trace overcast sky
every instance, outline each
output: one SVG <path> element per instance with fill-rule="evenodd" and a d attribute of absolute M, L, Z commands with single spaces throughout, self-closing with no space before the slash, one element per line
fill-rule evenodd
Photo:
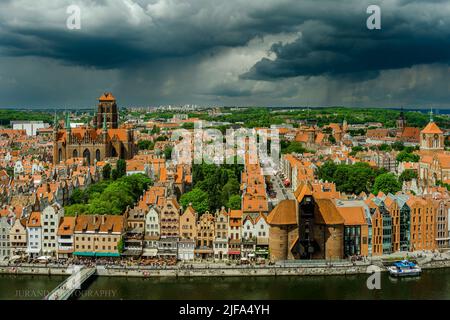
<path fill-rule="evenodd" d="M 96 105 L 96 99 L 103 91 L 112 91 L 121 106 L 141 106 L 169 104 L 291 106 L 311 105 L 315 106 L 338 105 L 360 106 L 444 108 L 450 106 L 450 1 L 442 0 L 173 0 L 0 0 L 0 107 L 88 107 Z M 368 30 L 366 9 L 371 3 L 381 7 L 381 30 Z M 67 7 L 74 4 L 81 8 L 81 30 L 71 30 L 66 27 Z"/>

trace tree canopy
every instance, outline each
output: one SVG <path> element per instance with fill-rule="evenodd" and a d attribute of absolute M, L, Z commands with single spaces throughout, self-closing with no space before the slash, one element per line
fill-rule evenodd
<path fill-rule="evenodd" d="M 202 214 L 207 211 L 209 210 L 209 198 L 208 193 L 204 191 L 199 188 L 195 188 L 191 191 L 183 194 L 180 199 L 180 203 L 183 207 L 184 209 L 188 207 L 190 203 L 192 206 L 198 213 Z"/>
<path fill-rule="evenodd" d="M 399 177 L 399 181 L 402 185 L 404 181 L 410 181 L 418 178 L 418 175 L 416 171 L 415 170 L 407 169 L 403 171 Z"/>
<path fill-rule="evenodd" d="M 317 172 L 318 178 L 327 181 L 334 182 L 338 191 L 339 191 L 351 194 L 359 194 L 362 192 L 370 193 L 376 177 L 381 174 L 387 171 L 384 169 L 373 169 L 369 164 L 362 162 L 357 163 L 353 165 L 349 165 L 341 164 L 337 165 L 331 161 L 327 161 L 322 166 L 318 168 Z"/>
<path fill-rule="evenodd" d="M 115 181 L 109 180 L 103 180 L 91 186 L 84 190 L 79 189 L 75 189 L 70 199 L 71 205 L 65 207 L 65 211 L 66 215 L 72 216 L 76 214 L 122 214 L 125 210 L 127 206 L 132 206 L 152 183 L 150 178 L 142 174 L 135 174 L 128 176 L 124 176 Z"/>
<path fill-rule="evenodd" d="M 381 191 L 386 194 L 391 193 L 395 194 L 397 192 L 401 190 L 401 185 L 396 176 L 392 173 L 386 173 L 378 176 L 375 180 L 372 193 L 376 195 L 377 194 Z"/>
<path fill-rule="evenodd" d="M 209 204 L 209 210 L 212 211 L 216 209 L 220 209 L 222 206 L 226 206 L 230 198 L 234 195 L 239 195 L 240 187 L 239 177 L 243 169 L 243 165 L 237 164 L 232 165 L 228 164 L 217 166 L 213 164 L 194 164 L 193 169 L 193 180 L 195 184 L 194 187 L 202 190 L 208 194 Z"/>
<path fill-rule="evenodd" d="M 420 156 L 416 154 L 407 152 L 405 149 L 404 151 L 402 151 L 397 155 L 396 160 L 399 162 L 417 162 L 420 160 Z"/>

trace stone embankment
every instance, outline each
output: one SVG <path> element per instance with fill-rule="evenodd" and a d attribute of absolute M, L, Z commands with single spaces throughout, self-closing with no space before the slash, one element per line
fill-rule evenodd
<path fill-rule="evenodd" d="M 365 274 L 370 263 L 366 262 L 354 265 L 350 263 L 334 265 L 330 265 L 325 263 L 308 265 L 308 264 L 277 265 L 267 266 L 223 266 L 209 264 L 169 267 L 159 267 L 159 268 L 131 266 L 132 267 L 112 266 L 97 266 L 97 276 L 135 277 L 217 277 L 234 276 L 238 277 L 247 276 L 325 276 L 342 275 Z M 13 266 L 0 265 L 0 274 L 25 275 L 57 275 L 70 276 L 70 268 L 64 266 L 27 265 Z M 443 260 L 434 260 L 428 261 L 419 265 L 424 269 L 450 268 L 450 259 Z M 387 270 L 378 263 L 373 263 L 379 267 L 381 272 Z"/>

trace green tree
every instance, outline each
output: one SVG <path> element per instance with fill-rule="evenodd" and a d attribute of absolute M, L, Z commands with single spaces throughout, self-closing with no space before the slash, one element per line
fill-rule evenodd
<path fill-rule="evenodd" d="M 201 214 L 209 210 L 209 200 L 208 193 L 204 191 L 199 188 L 195 188 L 191 191 L 183 194 L 180 199 L 180 204 L 184 207 L 182 208 L 186 208 L 191 204 L 193 205 L 192 206 L 197 212 Z"/>
<path fill-rule="evenodd" d="M 227 182 L 222 188 L 221 194 L 221 198 L 222 204 L 226 204 L 231 196 L 236 195 L 238 195 L 240 190 L 240 185 L 237 179 L 235 178 L 230 178 Z"/>
<path fill-rule="evenodd" d="M 117 180 L 118 178 L 118 176 L 119 174 L 117 169 L 113 169 L 111 173 L 111 176 L 112 180 Z"/>
<path fill-rule="evenodd" d="M 392 149 L 397 151 L 401 151 L 405 149 L 405 147 L 404 143 L 400 141 L 397 141 L 392 144 Z"/>
<path fill-rule="evenodd" d="M 389 145 L 385 143 L 382 144 L 378 146 L 378 150 L 383 151 L 391 151 L 392 149 L 393 148 Z"/>
<path fill-rule="evenodd" d="M 329 134 L 328 140 L 330 143 L 335 144 L 336 142 L 336 140 L 334 136 L 330 135 Z"/>
<path fill-rule="evenodd" d="M 231 209 L 233 210 L 237 210 L 241 209 L 241 197 L 238 195 L 232 195 L 228 200 L 227 204 L 226 202 L 226 207 Z"/>
<path fill-rule="evenodd" d="M 391 193 L 395 194 L 397 192 L 401 190 L 401 185 L 397 178 L 394 174 L 390 173 L 386 173 L 380 175 L 376 177 L 372 192 L 376 195 L 377 194 L 381 191 L 386 194 Z"/>
<path fill-rule="evenodd" d="M 111 165 L 108 163 L 104 165 L 102 171 L 102 175 L 104 180 L 109 180 L 111 177 Z"/>
<path fill-rule="evenodd" d="M 399 162 L 417 162 L 420 160 L 420 156 L 416 154 L 412 153 L 409 153 L 405 151 L 402 151 L 397 155 L 396 160 Z"/>
<path fill-rule="evenodd" d="M 87 204 L 72 204 L 74 205 L 67 206 L 65 207 L 64 214 L 66 216 L 72 216 L 86 214 L 89 212 L 89 205 Z"/>
<path fill-rule="evenodd" d="M 166 146 L 165 150 L 164 148 L 164 153 L 165 159 L 169 160 L 171 159 L 173 147 L 169 146 Z"/>
<path fill-rule="evenodd" d="M 154 125 L 150 133 L 153 135 L 154 134 L 159 134 L 160 132 L 160 128 L 155 125 Z"/>
<path fill-rule="evenodd" d="M 404 181 L 410 181 L 418 178 L 418 175 L 416 171 L 415 170 L 407 169 L 403 171 L 399 177 L 399 181 L 402 185 Z"/>
<path fill-rule="evenodd" d="M 167 141 L 168 139 L 169 138 L 165 135 L 160 135 L 162 136 L 158 136 L 155 141 Z"/>
<path fill-rule="evenodd" d="M 124 242 L 123 237 L 121 237 L 117 244 L 118 253 L 122 254 L 124 250 Z"/>
<path fill-rule="evenodd" d="M 182 128 L 185 129 L 194 129 L 194 123 L 190 122 L 185 122 L 184 124 L 183 122 Z"/>
<path fill-rule="evenodd" d="M 117 177 L 120 178 L 126 175 L 126 161 L 122 159 L 119 159 L 117 162 Z"/>
<path fill-rule="evenodd" d="M 75 189 L 72 193 L 71 197 L 70 199 L 71 203 L 77 204 L 81 204 L 89 202 L 88 201 L 89 197 L 88 193 L 80 189 Z"/>
<path fill-rule="evenodd" d="M 154 143 L 152 141 L 148 140 L 140 140 L 137 145 L 139 150 L 152 150 L 154 147 Z"/>

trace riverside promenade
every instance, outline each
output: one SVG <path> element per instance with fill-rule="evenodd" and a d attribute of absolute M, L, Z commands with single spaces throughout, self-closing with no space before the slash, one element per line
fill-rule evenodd
<path fill-rule="evenodd" d="M 269 265 L 238 265 L 234 264 L 205 262 L 179 263 L 173 266 L 143 266 L 135 265 L 131 266 L 110 264 L 106 265 L 92 263 L 88 266 L 96 269 L 95 275 L 99 276 L 122 277 L 189 277 L 266 276 L 315 276 L 365 274 L 369 266 L 373 265 L 378 267 L 381 272 L 386 271 L 384 264 L 387 260 L 410 258 L 415 259 L 422 269 L 450 268 L 450 253 L 435 255 L 428 253 L 414 254 L 406 253 L 379 257 L 353 262 L 348 260 L 334 261 L 311 260 L 307 261 L 287 261 Z M 18 275 L 22 274 L 35 275 L 63 275 L 70 276 L 73 265 L 51 264 L 46 265 L 34 264 L 6 265 L 0 263 L 0 274 L 11 274 Z"/>

